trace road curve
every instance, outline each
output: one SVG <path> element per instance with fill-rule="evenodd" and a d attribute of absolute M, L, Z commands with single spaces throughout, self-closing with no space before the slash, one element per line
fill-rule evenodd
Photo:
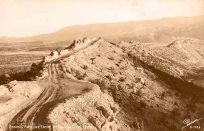
<path fill-rule="evenodd" d="M 65 76 L 64 78 L 61 77 L 59 65 L 57 64 L 50 63 L 48 66 L 48 77 L 38 81 L 38 85 L 42 87 L 43 91 L 39 97 L 33 102 L 15 116 L 9 124 L 7 130 L 10 131 L 26 131 L 41 130 L 34 127 L 42 125 L 45 126 L 50 126 L 50 128 L 42 129 L 44 130 L 48 130 L 48 131 L 52 130 L 51 126 L 48 120 L 47 121 L 47 116 L 51 108 L 52 109 L 57 104 L 64 101 L 66 99 L 79 95 L 88 91 L 92 90 L 93 86 L 93 84 L 76 80 L 70 79 L 69 78 Z"/>

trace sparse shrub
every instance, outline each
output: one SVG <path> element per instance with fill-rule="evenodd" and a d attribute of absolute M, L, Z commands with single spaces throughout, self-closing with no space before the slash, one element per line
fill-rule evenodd
<path fill-rule="evenodd" d="M 135 79 L 135 83 L 139 83 L 140 82 L 140 78 L 136 77 Z"/>
<path fill-rule="evenodd" d="M 166 96 L 166 92 L 162 92 L 160 96 L 161 99 L 163 100 L 165 97 Z"/>
<path fill-rule="evenodd" d="M 4 74 L 4 78 L 3 78 L 5 83 L 9 83 L 11 80 L 11 78 L 9 74 Z"/>
<path fill-rule="evenodd" d="M 111 56 L 107 58 L 110 60 L 114 60 L 114 58 L 115 57 Z"/>
<path fill-rule="evenodd" d="M 178 103 L 176 102 L 173 103 L 175 104 L 173 105 L 178 106 Z"/>
<path fill-rule="evenodd" d="M 98 85 L 100 87 L 101 91 L 103 91 L 109 88 L 110 87 L 110 83 L 109 80 L 105 79 L 107 78 L 101 79 L 102 78 L 98 78 L 96 79 L 88 80 L 91 82 Z"/>
<path fill-rule="evenodd" d="M 125 81 L 125 77 L 121 76 L 118 81 L 120 82 L 124 82 Z"/>
<path fill-rule="evenodd" d="M 123 84 L 119 84 L 118 86 L 118 90 L 121 90 L 119 91 L 123 90 L 124 86 Z"/>
<path fill-rule="evenodd" d="M 111 79 L 111 75 L 106 75 L 105 77 L 109 80 L 111 81 L 112 77 Z"/>
<path fill-rule="evenodd" d="M 88 67 L 87 65 L 83 65 L 82 67 L 85 71 L 86 69 L 87 71 Z"/>
<path fill-rule="evenodd" d="M 139 103 L 141 107 L 142 108 L 146 108 L 146 103 L 144 101 L 140 101 L 140 103 Z"/>
<path fill-rule="evenodd" d="M 136 95 L 139 97 L 143 96 L 142 95 L 142 93 L 140 89 L 139 88 L 136 92 Z"/>
<path fill-rule="evenodd" d="M 123 51 L 123 53 L 126 49 L 125 45 L 124 47 L 123 45 L 121 48 Z"/>
<path fill-rule="evenodd" d="M 94 60 L 97 58 L 94 57 L 92 58 L 90 58 L 92 64 L 94 64 Z"/>
<path fill-rule="evenodd" d="M 83 80 L 84 78 L 85 76 L 86 78 L 86 73 L 81 73 L 80 71 L 76 71 L 75 73 L 75 77 L 79 80 Z"/>

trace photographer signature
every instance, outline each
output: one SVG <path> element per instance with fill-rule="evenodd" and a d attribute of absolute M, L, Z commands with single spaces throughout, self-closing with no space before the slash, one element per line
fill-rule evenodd
<path fill-rule="evenodd" d="M 182 130 L 188 127 L 197 122 L 198 122 L 204 118 L 200 118 L 198 119 L 193 120 L 191 121 L 190 119 L 186 119 L 182 122 L 186 125 L 182 127 Z M 196 126 L 195 128 L 200 128 L 200 126 Z"/>

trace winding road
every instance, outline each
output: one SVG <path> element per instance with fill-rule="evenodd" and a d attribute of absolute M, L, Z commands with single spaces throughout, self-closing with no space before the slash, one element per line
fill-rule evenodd
<path fill-rule="evenodd" d="M 27 131 L 38 130 L 42 130 L 42 129 L 36 129 L 36 127 L 41 125 L 49 127 L 44 129 L 43 130 L 52 130 L 52 127 L 47 119 L 47 116 L 50 110 L 57 104 L 64 101 L 64 100 L 81 94 L 91 90 L 93 88 L 93 84 L 76 80 L 70 79 L 60 70 L 60 66 L 59 63 L 57 64 L 50 63 L 48 66 L 48 73 L 49 73 L 48 77 L 38 81 L 38 83 L 43 89 L 43 91 L 40 96 L 23 110 L 16 115 L 9 124 L 7 130 L 10 131 Z M 61 76 L 64 75 L 63 77 Z"/>

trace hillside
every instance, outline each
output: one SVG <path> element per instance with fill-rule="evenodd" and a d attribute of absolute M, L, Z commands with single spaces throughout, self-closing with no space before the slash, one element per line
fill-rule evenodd
<path fill-rule="evenodd" d="M 133 22 L 127 22 L 100 24 L 79 25 L 66 27 L 56 32 L 36 36 L 21 38 L 13 38 L 1 37 L 0 39 L 0 43 L 5 42 L 22 42 L 35 41 L 52 42 L 68 40 L 72 40 L 78 38 L 86 36 L 89 37 L 102 37 L 110 41 L 116 41 L 125 40 L 123 41 L 137 40 L 143 42 L 148 42 L 161 41 L 170 42 L 177 38 L 178 37 L 190 37 L 194 38 L 201 39 L 203 40 L 204 26 L 204 16 L 197 16 L 193 17 L 186 17 L 168 18 L 156 20 L 140 21 L 136 22 L 132 21 Z"/>
<path fill-rule="evenodd" d="M 203 41 L 184 39 L 167 43 L 163 45 L 133 41 L 129 42 L 112 43 L 105 39 L 101 38 L 84 38 L 75 41 L 69 46 L 59 51 L 53 51 L 38 64 L 31 67 L 30 76 L 25 76 L 26 79 L 30 77 L 30 81 L 14 81 L 0 86 L 2 91 L 0 94 L 0 130 L 20 131 L 25 130 L 36 130 L 35 127 L 42 130 L 65 131 L 69 130 L 78 131 L 92 130 L 95 131 L 134 131 L 138 130 L 149 131 L 154 131 L 158 130 L 167 131 L 175 131 L 179 130 L 184 126 L 183 121 L 186 117 L 193 119 L 203 118 L 204 110 L 204 103 L 203 98 L 204 90 L 202 86 L 196 86 L 193 82 L 189 81 L 189 76 L 194 76 L 199 75 L 198 72 L 204 67 L 202 54 L 193 55 L 195 51 L 203 52 Z M 192 49 L 193 61 L 189 54 L 183 53 L 183 50 L 188 51 L 192 43 L 198 48 Z M 203 120 L 198 123 L 203 129 L 204 122 Z M 179 49 L 185 45 L 184 49 Z M 186 130 L 191 128 L 187 126 Z M 184 43 L 179 41 L 185 41 Z"/>

